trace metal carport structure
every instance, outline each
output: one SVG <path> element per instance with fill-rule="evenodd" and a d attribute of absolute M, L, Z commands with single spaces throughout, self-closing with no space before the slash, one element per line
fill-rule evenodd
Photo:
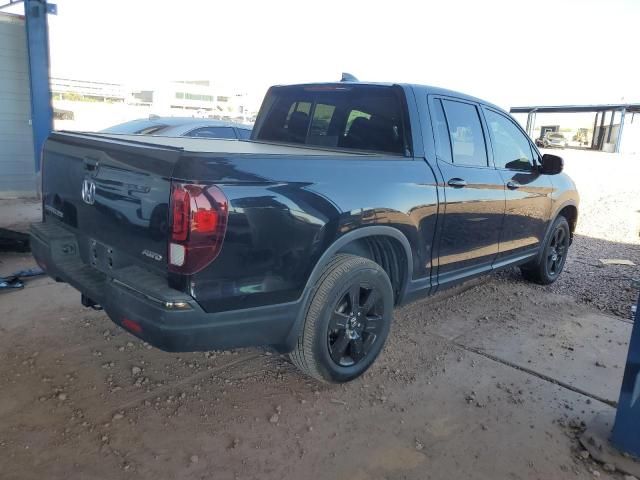
<path fill-rule="evenodd" d="M 602 150 L 605 142 L 610 144 L 614 124 L 615 114 L 620 113 L 620 121 L 619 126 L 615 140 L 615 146 L 614 150 L 617 154 L 620 150 L 625 120 L 625 117 L 629 112 L 632 116 L 632 121 L 635 114 L 640 112 L 640 104 L 633 103 L 631 104 L 609 104 L 577 105 L 553 106 L 531 106 L 511 107 L 510 113 L 516 113 L 527 114 L 526 131 L 532 137 L 537 112 L 538 113 L 595 113 L 594 124 L 594 134 L 589 148 L 595 150 Z M 605 128 L 607 125 L 604 118 L 609 114 L 608 128 L 606 128 L 606 140 L 604 137 Z M 601 133 L 596 137 L 595 131 Z"/>

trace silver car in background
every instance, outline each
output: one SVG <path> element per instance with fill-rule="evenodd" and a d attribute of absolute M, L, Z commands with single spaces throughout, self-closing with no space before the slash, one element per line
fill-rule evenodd
<path fill-rule="evenodd" d="M 563 134 L 556 132 L 547 132 L 543 137 L 541 142 L 541 146 L 545 148 L 549 148 L 554 147 L 563 148 L 567 147 L 568 143 L 566 139 Z"/>
<path fill-rule="evenodd" d="M 149 135 L 171 137 L 189 137 L 235 139 L 245 140 L 251 137 L 252 126 L 220 120 L 185 117 L 160 117 L 152 116 L 147 119 L 138 119 L 113 126 L 103 130 L 99 133 Z"/>

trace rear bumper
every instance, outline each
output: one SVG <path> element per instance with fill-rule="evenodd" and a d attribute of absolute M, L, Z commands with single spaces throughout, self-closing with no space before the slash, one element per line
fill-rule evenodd
<path fill-rule="evenodd" d="M 291 351 L 295 338 L 292 333 L 302 302 L 296 302 L 224 312 L 206 313 L 191 296 L 168 287 L 165 278 L 137 266 L 130 266 L 105 273 L 83 262 L 80 257 L 76 236 L 65 228 L 49 223 L 40 223 L 31 226 L 31 246 L 33 254 L 38 263 L 51 277 L 68 283 L 85 295 L 102 306 L 113 322 L 122 327 L 126 319 L 124 328 L 134 335 L 163 350 L 170 351 L 199 351 L 254 346 L 273 346 L 281 351 Z M 186 308 L 176 309 L 175 304 L 185 304 Z"/>

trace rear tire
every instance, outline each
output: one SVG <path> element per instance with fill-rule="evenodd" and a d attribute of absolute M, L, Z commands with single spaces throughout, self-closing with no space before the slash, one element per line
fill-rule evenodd
<path fill-rule="evenodd" d="M 567 219 L 563 216 L 558 216 L 554 222 L 544 242 L 542 254 L 535 262 L 528 263 L 520 267 L 523 277 L 528 280 L 543 285 L 547 285 L 555 282 L 561 273 L 565 264 L 570 242 L 570 229 Z"/>
<path fill-rule="evenodd" d="M 290 356 L 293 363 L 304 373 L 322 382 L 339 383 L 350 381 L 362 375 L 372 364 L 382 350 L 390 328 L 393 306 L 393 288 L 386 273 L 376 262 L 354 255 L 338 254 L 327 265 L 315 286 L 307 307 L 302 331 Z"/>

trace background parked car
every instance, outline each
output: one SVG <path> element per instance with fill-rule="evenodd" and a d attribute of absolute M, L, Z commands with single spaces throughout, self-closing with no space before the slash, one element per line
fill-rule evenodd
<path fill-rule="evenodd" d="M 567 140 L 562 133 L 554 132 L 547 132 L 542 138 L 536 140 L 536 144 L 541 147 L 547 148 L 554 147 L 565 148 L 568 144 Z"/>
<path fill-rule="evenodd" d="M 174 137 L 186 136 L 193 137 L 235 139 L 250 139 L 252 126 L 219 120 L 184 117 L 151 117 L 147 119 L 138 119 L 110 127 L 101 131 L 102 133 L 121 134 L 135 134 Z"/>

